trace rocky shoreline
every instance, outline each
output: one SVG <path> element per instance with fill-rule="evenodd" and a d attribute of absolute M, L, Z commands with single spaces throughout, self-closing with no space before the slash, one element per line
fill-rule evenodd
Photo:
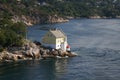
<path fill-rule="evenodd" d="M 18 22 L 22 22 L 26 24 L 27 26 L 31 26 L 35 24 L 39 24 L 50 23 L 62 23 L 67 22 L 72 19 L 78 19 L 82 18 L 95 19 L 109 19 L 114 17 L 110 17 L 102 16 L 102 17 L 98 15 L 86 17 L 80 17 L 66 16 L 65 17 L 59 16 L 56 14 L 52 15 L 49 15 L 44 18 L 42 18 L 39 16 L 35 17 L 25 16 L 26 15 L 19 16 L 15 15 L 12 17 L 12 21 L 15 23 Z M 115 16 L 115 18 L 120 19 L 120 16 Z"/>
<path fill-rule="evenodd" d="M 55 14 L 56 15 L 50 15 L 45 17 L 44 19 L 38 16 L 39 17 L 32 17 L 23 15 L 21 16 L 14 15 L 12 18 L 12 20 L 14 23 L 18 22 L 22 22 L 28 26 L 33 26 L 31 25 L 37 24 L 50 23 L 60 23 L 67 22 L 70 20 L 68 18 L 64 18 L 59 16 Z"/>
<path fill-rule="evenodd" d="M 77 54 L 70 52 L 72 51 L 67 51 L 65 52 L 61 50 L 49 49 L 51 48 L 44 47 L 43 44 L 42 46 L 40 42 L 36 42 L 36 41 L 34 42 L 26 40 L 24 46 L 20 47 L 10 47 L 5 50 L 2 52 L 0 52 L 0 62 L 4 62 L 5 61 L 9 62 L 13 61 L 26 60 L 31 60 L 38 59 L 36 60 L 40 59 L 53 58 L 65 58 L 77 56 Z"/>

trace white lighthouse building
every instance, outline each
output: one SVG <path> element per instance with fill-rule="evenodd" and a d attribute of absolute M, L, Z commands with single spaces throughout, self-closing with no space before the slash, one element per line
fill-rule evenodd
<path fill-rule="evenodd" d="M 54 49 L 62 49 L 64 51 L 70 50 L 70 46 L 68 46 L 67 39 L 67 37 L 63 31 L 56 29 L 52 30 L 50 30 L 43 36 L 42 40 L 42 44 L 45 46 L 50 47 Z"/>

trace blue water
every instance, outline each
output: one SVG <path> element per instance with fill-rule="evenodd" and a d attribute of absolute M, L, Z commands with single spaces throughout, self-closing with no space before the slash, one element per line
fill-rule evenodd
<path fill-rule="evenodd" d="M 65 32 L 68 37 L 68 41 L 71 46 L 72 50 L 78 54 L 78 55 L 79 56 L 66 59 L 53 59 L 39 60 L 23 61 L 8 63 L 4 63 L 0 64 L 0 80 L 119 80 L 120 78 L 120 19 L 80 19 L 76 20 L 71 20 L 70 22 L 64 23 L 53 24 L 45 25 L 34 25 L 33 27 L 29 27 L 28 30 L 28 34 L 27 38 L 31 40 L 34 40 L 41 41 L 41 37 L 48 31 L 44 30 L 40 30 L 42 26 L 49 27 L 55 27 L 61 29 Z"/>

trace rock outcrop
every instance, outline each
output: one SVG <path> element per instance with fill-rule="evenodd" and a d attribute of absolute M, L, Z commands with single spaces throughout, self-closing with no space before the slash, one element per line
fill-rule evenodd
<path fill-rule="evenodd" d="M 0 61 L 16 61 L 20 60 L 35 59 L 39 59 L 52 58 L 56 58 L 60 57 L 58 58 L 67 57 L 71 57 L 76 56 L 76 54 L 72 54 L 72 52 L 68 51 L 70 52 L 65 51 L 67 52 L 60 50 L 55 50 L 57 49 L 48 50 L 50 49 L 43 47 L 45 46 L 42 46 L 40 42 L 36 42 L 32 43 L 34 42 L 27 40 L 25 40 L 24 46 L 20 47 L 10 47 L 6 50 L 0 53 Z"/>
<path fill-rule="evenodd" d="M 32 26 L 34 24 L 38 23 L 36 19 L 29 16 L 24 16 L 26 15 L 18 16 L 16 15 L 12 17 L 12 21 L 15 23 L 18 22 L 22 22 L 28 26 Z"/>
<path fill-rule="evenodd" d="M 57 23 L 68 22 L 69 20 L 65 18 L 57 16 L 58 15 L 51 15 L 53 16 L 49 16 L 49 18 L 48 22 L 51 23 Z"/>
<path fill-rule="evenodd" d="M 68 22 L 69 20 L 65 18 L 57 16 L 58 15 L 50 15 L 43 18 L 39 16 L 35 17 L 32 17 L 23 15 L 19 16 L 15 15 L 12 17 L 12 21 L 15 23 L 18 22 L 22 22 L 29 26 L 32 26 L 33 24 L 46 23 L 57 23 Z"/>

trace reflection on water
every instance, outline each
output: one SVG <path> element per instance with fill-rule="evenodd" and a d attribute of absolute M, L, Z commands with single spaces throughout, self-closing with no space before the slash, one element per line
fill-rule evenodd
<path fill-rule="evenodd" d="M 0 66 L 0 80 L 8 80 L 10 78 L 12 80 L 39 80 L 37 79 L 46 80 L 54 80 L 58 79 L 66 73 L 67 69 L 68 64 L 67 66 L 68 60 L 66 59 L 48 59 L 44 60 L 42 60 L 38 61 L 40 60 L 36 61 L 38 60 L 33 61 L 35 60 L 29 61 L 25 61 L 13 63 L 7 63 L 9 64 L 4 63 L 1 65 Z"/>
<path fill-rule="evenodd" d="M 119 77 L 120 73 L 120 50 L 107 49 L 91 48 L 86 48 L 82 47 L 75 50 L 77 53 L 81 53 L 76 57 L 65 59 L 52 59 L 38 60 L 24 61 L 8 63 L 4 63 L 0 65 L 0 80 L 6 80 L 10 79 L 11 80 L 119 80 L 120 76 Z"/>
<path fill-rule="evenodd" d="M 66 71 L 68 60 L 66 59 L 59 59 L 57 60 L 56 60 L 55 64 L 55 68 L 56 72 L 61 73 L 67 72 Z"/>
<path fill-rule="evenodd" d="M 56 76 L 63 74 L 66 70 L 67 62 L 67 60 L 63 59 L 65 60 L 50 59 L 46 59 L 48 60 L 35 61 L 37 60 L 33 61 L 25 61 L 13 63 L 7 63 L 9 64 L 3 63 L 0 67 L 0 80 L 8 80 L 10 78 L 12 80 L 36 80 L 40 79 L 49 80 L 56 80 Z"/>

